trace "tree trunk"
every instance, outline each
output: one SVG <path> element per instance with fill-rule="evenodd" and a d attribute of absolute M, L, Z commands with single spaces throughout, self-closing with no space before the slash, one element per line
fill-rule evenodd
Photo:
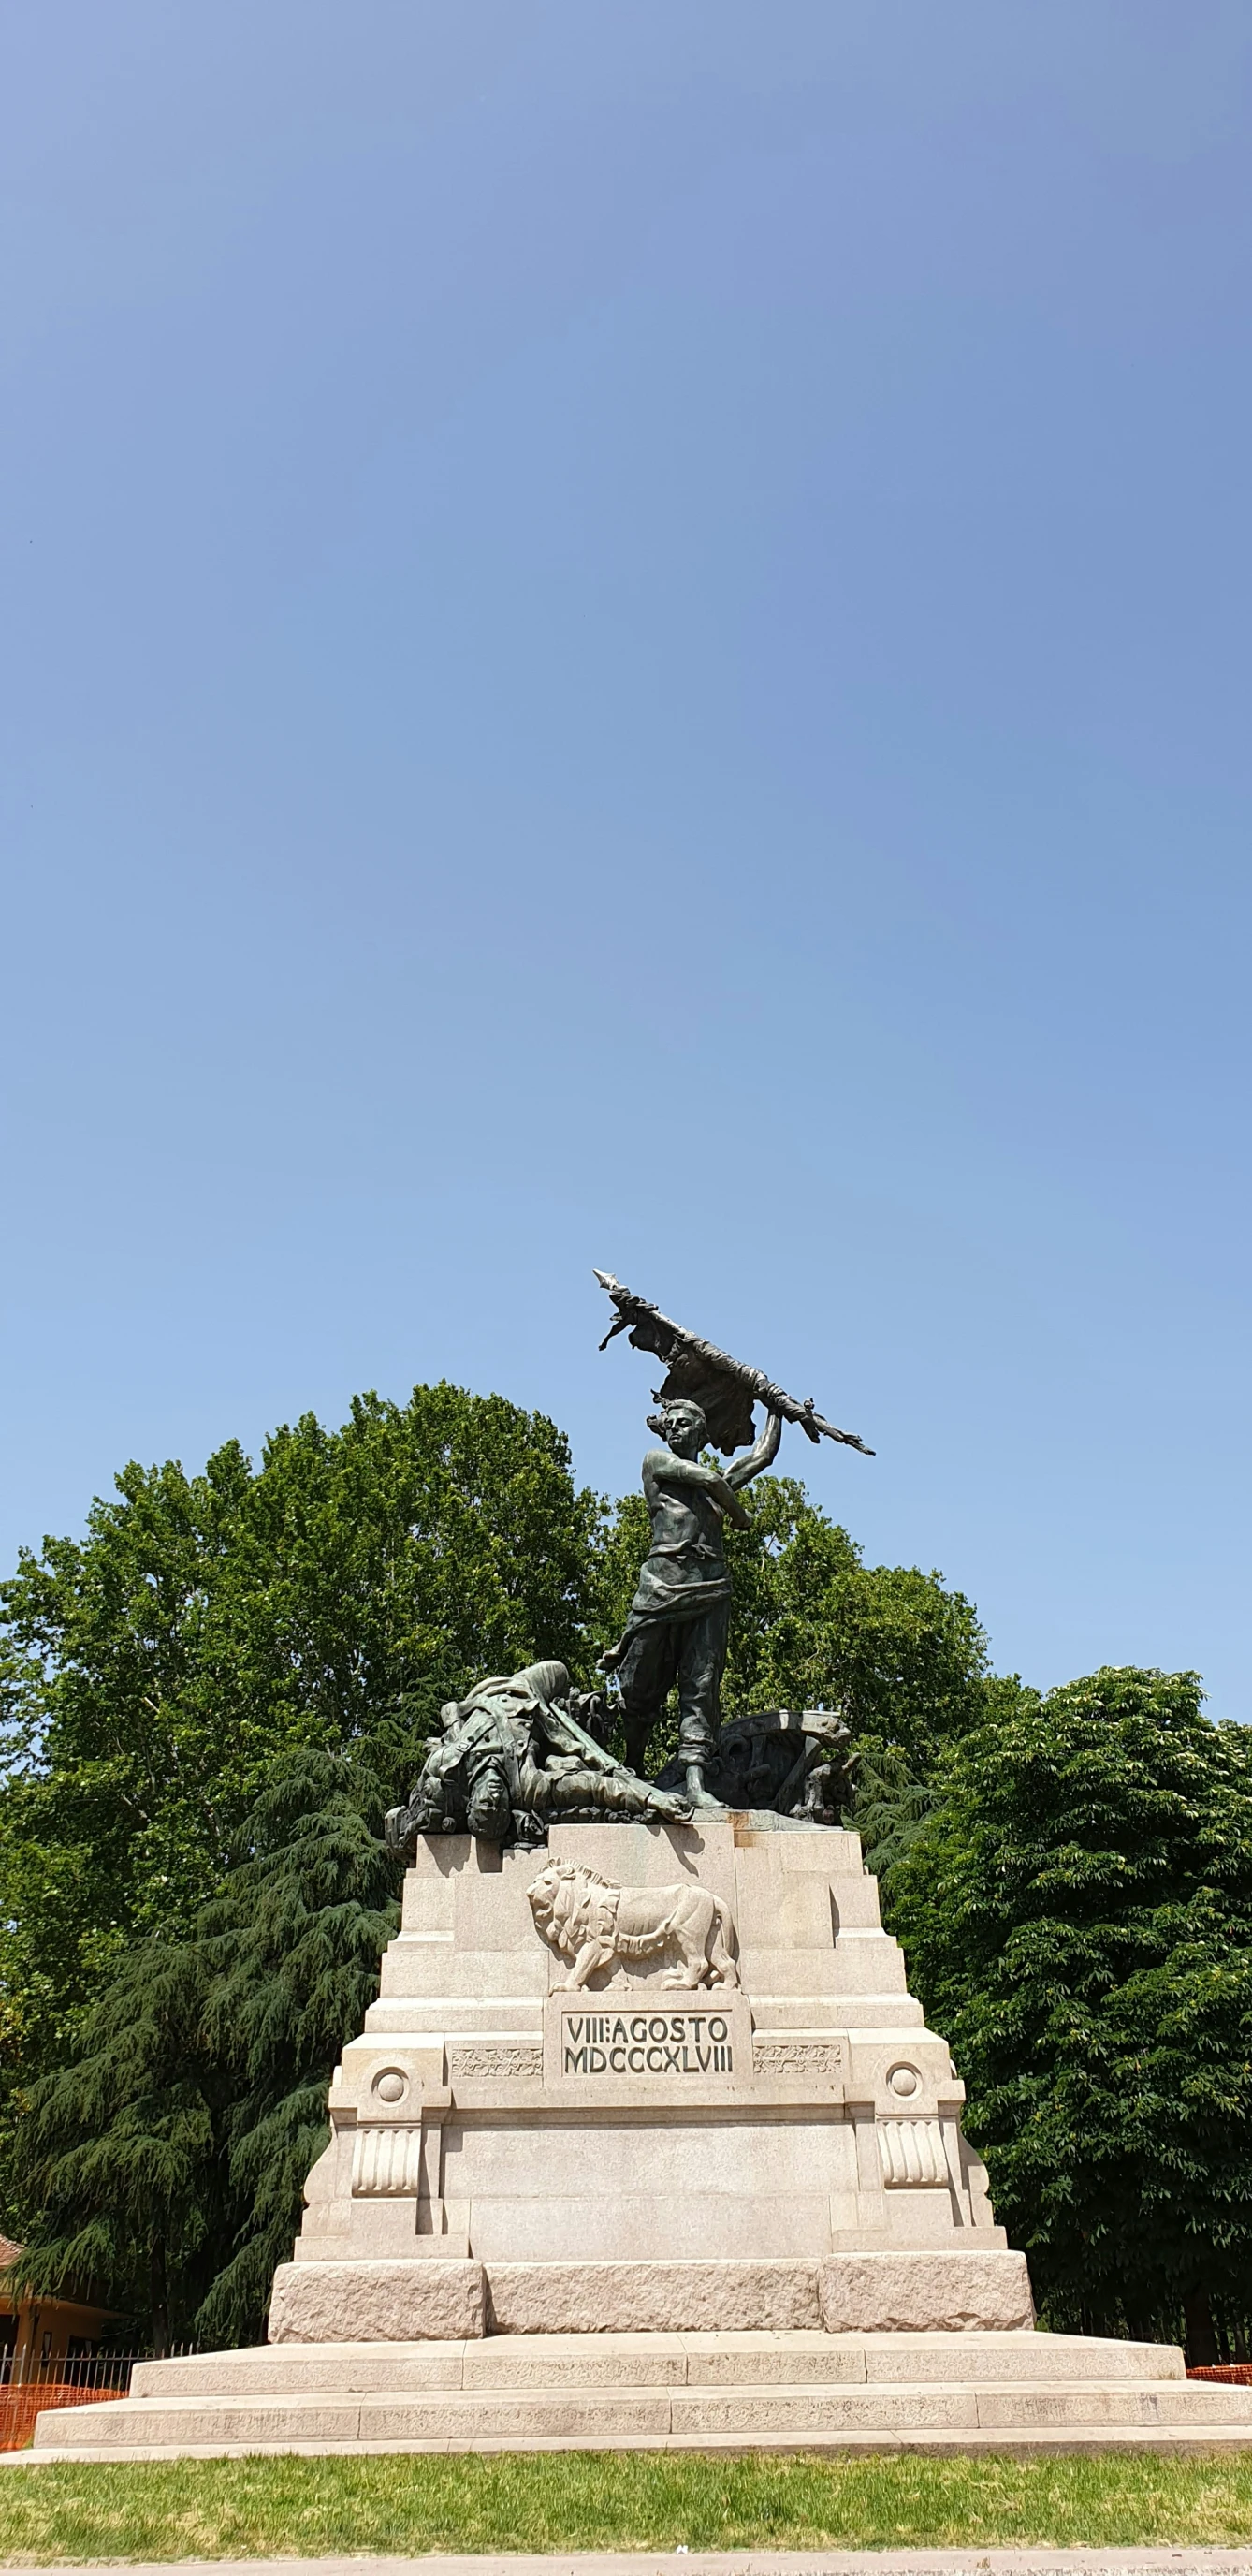
<path fill-rule="evenodd" d="M 1216 2364 L 1220 2357 L 1207 2294 L 1204 2290 L 1196 2289 L 1186 2295 L 1183 2302 L 1186 2333 L 1186 2363 L 1191 2367 Z"/>
<path fill-rule="evenodd" d="M 154 2358 L 164 2358 L 168 2343 L 168 2292 L 165 2248 L 163 2239 L 154 2238 L 150 2250 L 150 2279 L 152 2346 Z"/>

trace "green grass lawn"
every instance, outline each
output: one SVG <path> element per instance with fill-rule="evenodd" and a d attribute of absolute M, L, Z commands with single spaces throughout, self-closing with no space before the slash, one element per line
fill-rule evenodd
<path fill-rule="evenodd" d="M 1017 2461 L 1001 2458 L 886 2456 L 848 2461 L 810 2456 L 566 2453 L 309 2459 L 293 2457 L 125 2465 L 70 2464 L 0 2472 L 0 2563 L 78 2560 L 514 2550 L 860 2546 L 1232 2544 L 1252 2542 L 1252 2460 L 1102 2455 Z"/>

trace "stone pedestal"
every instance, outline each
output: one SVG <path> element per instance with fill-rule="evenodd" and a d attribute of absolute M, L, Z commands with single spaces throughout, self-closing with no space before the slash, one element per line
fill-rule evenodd
<path fill-rule="evenodd" d="M 547 1852 L 500 1851 L 457 1835 L 424 1842 L 405 1882 L 402 1930 L 383 1959 L 379 1999 L 344 2055 L 330 2094 L 332 2141 L 309 2178 L 302 2236 L 276 2281 L 269 2333 L 277 2341 L 585 2331 L 688 2330 L 719 2322 L 748 2329 L 1017 2328 L 1032 2318 L 1025 2265 L 993 2222 L 982 2166 L 961 2137 L 962 2090 L 943 2040 L 926 2029 L 853 1834 L 820 1828 L 770 1830 L 731 1815 L 678 1827 L 646 1824 L 553 1827 Z M 541 1937 L 527 1890 L 548 1864 L 570 1864 L 628 1891 L 702 1889 L 719 1899 L 732 1929 L 733 1984 L 686 1942 L 610 1959 L 569 1990 L 570 1962 Z"/>
<path fill-rule="evenodd" d="M 137 2365 L 129 2398 L 40 2416 L 30 2460 L 110 2460 L 241 2454 L 580 2448 L 1007 2451 L 1252 2448 L 1252 2389 L 1187 2384 L 1177 2349 L 1033 2333 L 1026 2265 L 993 2222 L 982 2169 L 961 2138 L 962 2091 L 943 2040 L 925 2028 L 851 1833 L 769 1830 L 734 1816 L 687 1827 L 563 1827 L 546 1853 L 501 1855 L 460 1837 L 427 1843 L 406 1880 L 402 1931 L 383 1961 L 380 1997 L 344 2056 L 330 2095 L 332 2141 L 311 2175 L 296 2258 L 277 2272 L 267 2347 Z M 590 1890 L 599 1931 L 580 1956 L 581 1988 L 541 1935 L 527 1888 L 549 1864 L 593 1869 L 634 1898 Z M 675 1930 L 648 1943 L 647 1921 Z"/>

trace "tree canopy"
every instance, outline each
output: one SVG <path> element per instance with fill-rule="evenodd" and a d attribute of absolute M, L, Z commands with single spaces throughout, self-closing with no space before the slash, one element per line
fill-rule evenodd
<path fill-rule="evenodd" d="M 982 1716 L 988 1674 L 985 1636 L 972 1605 L 937 1574 L 908 1568 L 866 1567 L 855 1541 L 809 1500 L 801 1481 L 767 1474 L 740 1494 L 751 1526 L 724 1530 L 734 1607 L 722 1702 L 728 1717 L 761 1707 L 843 1707 L 859 1746 L 879 1757 L 891 1747 L 911 1766 L 926 1769 L 942 1744 L 966 1730 Z M 598 1605 L 603 1634 L 616 1635 L 624 1622 L 650 1533 L 643 1495 L 631 1494 L 617 1504 L 599 1552 Z"/>
<path fill-rule="evenodd" d="M 129 1465 L 79 1540 L 48 1540 L 0 1590 L 7 1766 L 0 1784 L 0 2196 L 32 2282 L 90 2281 L 143 2332 L 245 2341 L 261 2332 L 271 2275 L 298 2225 L 301 2184 L 324 2138 L 328 2077 L 376 1990 L 378 1957 L 396 1925 L 399 1869 L 380 1841 L 383 1809 L 407 1791 L 439 1705 L 485 1674 L 556 1654 L 589 1684 L 599 1648 L 620 1632 L 650 1535 L 641 1494 L 610 1505 L 573 1481 L 567 1442 L 546 1418 L 446 1385 L 416 1389 L 404 1408 L 365 1395 L 336 1432 L 308 1416 L 270 1438 L 256 1467 L 230 1442 L 199 1473 Z M 1252 1737 L 1204 1718 L 1196 1676 L 1110 1669 L 1045 1696 L 991 1673 L 975 1608 L 933 1572 L 873 1566 L 792 1478 L 764 1476 L 743 1494 L 750 1526 L 727 1533 L 734 1603 L 724 1707 L 839 1706 L 850 1719 L 859 1760 L 854 1814 L 928 2015 L 954 2048 L 997 2205 L 1054 2323 L 1171 2332 L 1183 2308 L 1194 2354 L 1214 2350 L 1212 2318 L 1252 2315 Z M 654 1769 L 671 1748 L 663 1722 L 650 1750 Z"/>
<path fill-rule="evenodd" d="M 245 2339 L 261 2330 L 270 2277 L 298 2225 L 300 2186 L 322 2140 L 327 2082 L 342 2045 L 360 2028 L 394 1918 L 399 1873 L 379 1841 L 383 1807 L 406 1791 L 438 1707 L 484 1674 L 555 1654 L 590 1683 L 597 1651 L 621 1626 L 648 1539 L 642 1496 L 609 1507 L 573 1482 L 566 1440 L 544 1417 L 446 1385 L 416 1389 L 405 1408 L 362 1396 L 338 1432 L 308 1416 L 268 1440 L 257 1468 L 230 1442 L 195 1476 L 176 1464 L 126 1468 L 79 1540 L 49 1540 L 1 1590 L 9 1772 L 0 1793 L 0 2186 L 32 2280 L 93 2279 L 108 2299 L 166 2333 Z M 762 1478 L 746 1497 L 751 1529 L 732 1535 L 737 1609 L 726 1705 L 847 1702 L 857 1723 L 920 1761 L 981 1713 L 986 1648 L 971 1606 L 931 1574 L 863 1566 L 858 1549 L 788 1478 Z"/>
<path fill-rule="evenodd" d="M 272 1434 L 256 1471 L 231 1441 L 194 1477 L 175 1464 L 122 1471 L 115 1499 L 94 1503 L 83 1540 L 51 1539 L 0 1588 L 0 1613 L 9 1642 L 5 1697 L 9 1779 L 0 1810 L 0 1865 L 6 1888 L 3 1973 L 10 2049 L 52 2063 L 103 1973 L 137 1936 L 185 1934 L 238 1855 L 241 1827 L 279 1757 L 305 1749 L 359 1749 L 397 1794 L 438 1706 L 480 1672 L 510 1668 L 540 1651 L 584 1661 L 590 1572 L 603 1510 L 597 1498 L 572 1482 L 567 1441 L 546 1418 L 446 1385 L 416 1389 L 405 1408 L 364 1395 L 341 1430 L 329 1433 L 311 1415 Z"/>
<path fill-rule="evenodd" d="M 987 2162 L 998 2217 L 1028 2253 L 1037 2290 L 1054 2321 L 1101 2331 L 1165 2329 L 1185 2311 L 1192 2350 L 1208 2358 L 1214 2307 L 1245 2317 L 1252 2303 L 1252 1740 L 1245 1728 L 1206 1721 L 1195 1675 L 1111 1668 L 1040 1697 L 1030 1692 L 952 1746 L 941 1766 L 931 1806 L 884 1881 L 889 1921 L 904 1942 L 912 1984 L 950 2045 L 969 2092 L 968 2126 Z"/>

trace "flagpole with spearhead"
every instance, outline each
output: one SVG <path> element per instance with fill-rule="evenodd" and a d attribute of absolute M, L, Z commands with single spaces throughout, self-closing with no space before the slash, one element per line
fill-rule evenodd
<path fill-rule="evenodd" d="M 758 1402 L 783 1419 L 797 1424 L 816 1445 L 823 1436 L 871 1457 L 876 1453 L 856 1435 L 835 1426 L 816 1411 L 813 1398 L 802 1401 L 790 1396 L 763 1372 L 737 1360 L 662 1314 L 658 1307 L 623 1286 L 612 1274 L 597 1270 L 593 1273 L 618 1312 L 600 1346 L 602 1351 L 616 1334 L 627 1330 L 633 1347 L 649 1351 L 667 1363 L 671 1377 L 660 1394 L 695 1393 L 707 1384 L 713 1389 L 712 1402 L 704 1402 L 712 1439 L 726 1453 L 753 1440 L 751 1403 Z"/>

